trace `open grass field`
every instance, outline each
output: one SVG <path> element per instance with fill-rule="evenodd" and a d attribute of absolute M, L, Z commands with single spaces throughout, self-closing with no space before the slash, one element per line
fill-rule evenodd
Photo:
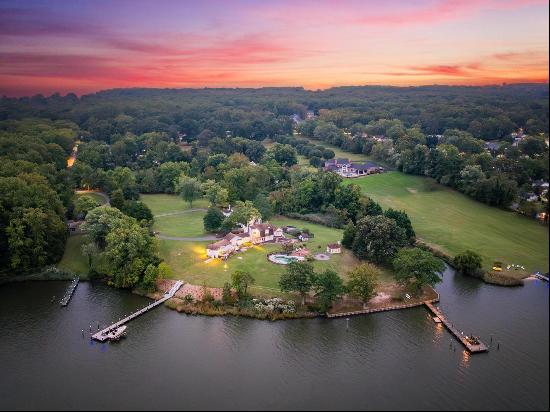
<path fill-rule="evenodd" d="M 208 235 L 204 230 L 203 223 L 203 218 L 207 212 L 201 211 L 194 211 L 182 214 L 162 216 L 160 217 L 155 217 L 153 226 L 153 230 L 167 236 L 184 237 L 188 237 L 193 238 Z"/>
<path fill-rule="evenodd" d="M 436 183 L 432 179 L 395 172 L 384 173 L 345 181 L 361 186 L 364 193 L 380 203 L 382 207 L 404 210 L 409 214 L 418 237 L 427 242 L 453 255 L 468 249 L 478 252 L 483 258 L 485 267 L 489 268 L 495 260 L 523 265 L 530 271 L 547 271 L 549 266 L 549 249 L 548 228 L 531 219 L 477 202 L 458 192 Z"/>
<path fill-rule="evenodd" d="M 267 260 L 267 254 L 280 250 L 280 245 L 274 244 L 258 245 L 232 256 L 225 262 L 214 260 L 208 263 L 204 263 L 206 259 L 206 247 L 209 242 L 185 242 L 165 240 L 160 240 L 160 255 L 171 267 L 174 273 L 174 278 L 182 279 L 190 283 L 200 285 L 205 284 L 212 287 L 221 287 L 225 282 L 229 282 L 231 273 L 236 270 L 244 270 L 250 272 L 256 281 L 252 291 L 256 294 L 279 294 L 278 281 L 286 266 L 273 264 Z M 326 251 L 326 245 L 341 239 L 342 231 L 306 222 L 280 217 L 270 220 L 274 224 L 279 226 L 291 225 L 301 228 L 309 228 L 316 238 L 306 243 L 307 247 L 313 254 Z M 350 253 L 346 252 L 340 255 L 333 255 L 329 261 L 316 261 L 312 263 L 318 272 L 328 268 L 335 270 L 342 276 L 359 263 Z"/>
<path fill-rule="evenodd" d="M 142 201 L 149 207 L 154 215 L 183 211 L 191 209 L 198 209 L 202 208 L 206 209 L 208 206 L 208 201 L 205 199 L 200 199 L 193 202 L 192 207 L 179 196 L 167 194 L 140 194 L 140 200 Z"/>
<path fill-rule="evenodd" d="M 203 218 L 206 212 L 202 210 L 191 211 L 189 203 L 182 200 L 179 196 L 162 194 L 156 195 L 141 195 L 140 198 L 152 211 L 155 217 L 154 220 L 153 230 L 167 236 L 190 237 L 198 237 L 206 235 L 203 226 Z M 193 209 L 202 209 L 208 207 L 208 202 L 202 198 L 193 203 Z M 186 212 L 181 214 L 171 214 L 169 213 Z"/>
<path fill-rule="evenodd" d="M 81 247 L 85 242 L 85 235 L 81 234 L 77 234 L 69 237 L 67 241 L 65 251 L 61 260 L 57 265 L 59 269 L 72 271 L 79 275 L 84 276 L 88 274 L 88 269 L 87 258 L 81 254 Z"/>

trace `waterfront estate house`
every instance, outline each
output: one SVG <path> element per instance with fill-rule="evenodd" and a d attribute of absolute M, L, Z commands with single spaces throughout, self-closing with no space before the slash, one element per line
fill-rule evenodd
<path fill-rule="evenodd" d="M 282 228 L 277 228 L 270 224 L 259 223 L 248 226 L 248 233 L 250 237 L 250 241 L 255 244 L 268 242 L 275 240 L 275 238 L 283 238 L 283 232 Z"/>
<path fill-rule="evenodd" d="M 359 162 L 352 162 L 348 159 L 338 158 L 340 159 L 332 159 L 325 162 L 324 167 L 324 171 L 331 171 L 335 172 L 344 177 L 355 177 L 379 173 L 383 173 L 384 169 L 374 163 L 369 161 L 361 163 Z"/>
<path fill-rule="evenodd" d="M 334 243 L 332 244 L 328 244 L 327 247 L 327 253 L 332 254 L 340 254 L 341 252 L 341 245 L 338 243 Z"/>
<path fill-rule="evenodd" d="M 211 258 L 225 258 L 234 252 L 238 251 L 244 244 L 249 243 L 258 244 L 283 239 L 284 237 L 282 228 L 278 228 L 268 223 L 264 224 L 260 223 L 254 223 L 243 227 L 242 231 L 236 233 L 232 232 L 227 234 L 221 239 L 211 244 L 206 247 L 207 256 Z"/>

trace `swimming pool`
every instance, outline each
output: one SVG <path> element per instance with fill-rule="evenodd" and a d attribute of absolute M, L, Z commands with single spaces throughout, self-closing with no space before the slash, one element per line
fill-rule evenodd
<path fill-rule="evenodd" d="M 286 265 L 292 262 L 297 261 L 301 261 L 305 260 L 305 258 L 300 256 L 294 256 L 279 254 L 275 254 L 273 255 L 269 255 L 268 259 L 273 263 Z"/>

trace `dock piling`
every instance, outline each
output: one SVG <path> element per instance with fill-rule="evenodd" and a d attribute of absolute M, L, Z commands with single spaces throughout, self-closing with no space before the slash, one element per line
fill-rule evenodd
<path fill-rule="evenodd" d="M 467 340 L 467 336 L 465 337 L 463 332 L 459 332 L 447 318 L 443 314 L 442 312 L 430 303 L 426 301 L 425 305 L 433 314 L 437 316 L 446 327 L 466 348 L 469 352 L 473 353 L 484 352 L 488 351 L 488 347 L 480 341 L 478 341 L 478 344 L 474 344 Z M 456 351 L 456 346 L 454 350 Z"/>
<path fill-rule="evenodd" d="M 173 297 L 180 288 L 185 282 L 177 281 L 173 287 L 165 294 L 163 298 L 158 300 L 151 304 L 137 311 L 132 313 L 128 317 L 121 319 L 119 317 L 119 321 L 92 335 L 91 338 L 98 341 L 103 342 L 109 339 L 107 335 L 111 330 L 119 327 L 139 316 L 144 313 L 158 306 L 167 300 Z"/>

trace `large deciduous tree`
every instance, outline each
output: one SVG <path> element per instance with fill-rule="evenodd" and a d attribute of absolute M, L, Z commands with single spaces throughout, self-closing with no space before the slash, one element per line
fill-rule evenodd
<path fill-rule="evenodd" d="M 254 284 L 255 280 L 250 273 L 245 271 L 238 270 L 233 272 L 231 276 L 232 285 L 235 289 L 239 299 L 244 299 L 248 297 L 248 290 L 249 286 Z"/>
<path fill-rule="evenodd" d="M 204 228 L 206 232 L 214 232 L 220 229 L 225 217 L 221 211 L 216 207 L 212 206 L 208 208 L 208 209 L 203 219 Z"/>
<path fill-rule="evenodd" d="M 322 311 L 327 311 L 337 299 L 338 299 L 345 293 L 346 289 L 342 280 L 335 271 L 327 269 L 323 272 L 314 276 L 313 279 L 313 289 L 316 291 L 315 296 Z"/>
<path fill-rule="evenodd" d="M 439 273 L 443 271 L 445 267 L 442 260 L 433 256 L 430 252 L 417 248 L 412 248 L 408 249 L 401 249 L 393 261 L 394 273 L 395 279 L 404 286 L 411 288 L 414 293 L 419 293 L 424 286 L 428 285 L 432 286 L 441 281 Z"/>
<path fill-rule="evenodd" d="M 380 276 L 381 272 L 377 267 L 369 263 L 365 263 L 355 268 L 348 273 L 348 279 L 347 287 L 351 295 L 361 298 L 365 305 L 375 294 L 375 290 L 378 284 L 378 280 Z"/>
<path fill-rule="evenodd" d="M 193 201 L 199 199 L 203 194 L 202 190 L 202 186 L 198 180 L 198 179 L 184 175 L 181 175 L 179 179 L 178 186 L 180 196 L 192 206 Z"/>
<path fill-rule="evenodd" d="M 357 222 L 357 228 L 352 247 L 353 252 L 360 258 L 370 260 L 378 263 L 390 261 L 396 254 L 398 250 L 407 244 L 407 238 L 405 229 L 399 227 L 394 219 L 379 215 L 380 216 L 366 216 Z"/>
<path fill-rule="evenodd" d="M 479 254 L 471 250 L 467 250 L 463 252 L 456 255 L 453 260 L 453 265 L 459 273 L 470 276 L 479 277 L 483 277 L 482 264 L 482 258 Z"/>
<path fill-rule="evenodd" d="M 279 285 L 282 292 L 297 292 L 300 294 L 302 301 L 302 305 L 304 305 L 306 296 L 311 290 L 315 273 L 312 264 L 305 262 L 292 262 L 287 266 L 287 270 L 280 276 Z"/>

